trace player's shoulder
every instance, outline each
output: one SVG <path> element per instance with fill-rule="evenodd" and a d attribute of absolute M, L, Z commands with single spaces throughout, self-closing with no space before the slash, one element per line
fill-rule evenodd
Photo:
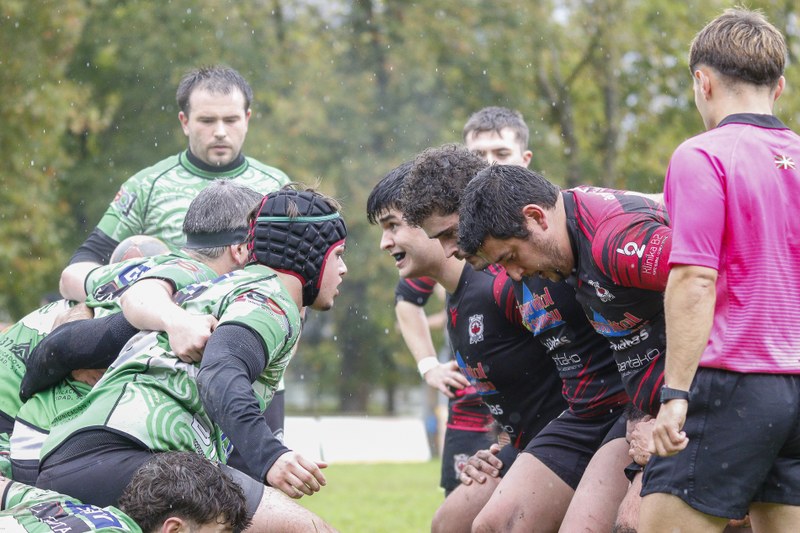
<path fill-rule="evenodd" d="M 175 154 L 164 159 L 152 165 L 141 170 L 132 176 L 126 181 L 126 185 L 133 184 L 138 184 L 141 186 L 154 183 L 159 178 L 174 169 L 180 166 L 180 154 Z"/>
<path fill-rule="evenodd" d="M 282 186 L 290 182 L 288 175 L 283 171 L 276 167 L 271 166 L 251 157 L 245 157 L 249 167 L 259 174 L 274 181 L 278 186 Z"/>

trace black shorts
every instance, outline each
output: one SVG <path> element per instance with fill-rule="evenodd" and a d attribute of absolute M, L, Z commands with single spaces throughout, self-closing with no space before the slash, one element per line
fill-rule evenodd
<path fill-rule="evenodd" d="M 626 419 L 623 415 L 623 408 L 602 417 L 582 418 L 577 416 L 570 411 L 565 411 L 546 426 L 530 441 L 524 451 L 533 455 L 543 463 L 573 489 L 577 487 L 584 472 L 594 453 L 606 443 L 617 438 L 625 438 L 626 430 Z"/>
<path fill-rule="evenodd" d="M 56 491 L 76 498 L 85 503 L 103 507 L 115 505 L 137 470 L 151 459 L 155 453 L 140 446 L 135 442 L 120 435 L 102 430 L 90 430 L 73 435 L 47 457 L 41 464 L 41 471 L 36 481 L 37 487 Z M 254 515 L 262 498 L 264 486 L 243 473 L 225 465 L 221 465 L 224 472 L 241 486 L 245 495 L 249 518 Z"/>
<path fill-rule="evenodd" d="M 442 456 L 440 485 L 447 495 L 460 485 L 459 475 L 470 457 L 480 450 L 488 449 L 494 441 L 490 432 L 466 431 L 446 428 Z"/>
<path fill-rule="evenodd" d="M 745 515 L 751 502 L 800 505 L 800 375 L 744 374 L 715 369 L 699 368 L 691 389 L 687 420 L 683 429 L 689 438 L 688 447 L 672 457 L 653 456 L 644 470 L 642 495 L 657 493 L 674 494 L 698 511 L 721 518 L 738 519 Z"/>

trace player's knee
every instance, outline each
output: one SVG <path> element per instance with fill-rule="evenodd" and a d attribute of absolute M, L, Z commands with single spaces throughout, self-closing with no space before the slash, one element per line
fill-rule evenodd
<path fill-rule="evenodd" d="M 432 520 L 431 527 L 431 533 L 446 533 L 448 524 L 452 522 L 448 515 L 449 515 L 446 505 L 442 505 L 436 511 Z"/>
<path fill-rule="evenodd" d="M 513 513 L 509 513 L 505 510 L 496 508 L 498 506 L 486 505 L 480 512 L 473 521 L 471 533 L 491 533 L 503 531 L 505 530 L 504 524 L 508 522 Z"/>

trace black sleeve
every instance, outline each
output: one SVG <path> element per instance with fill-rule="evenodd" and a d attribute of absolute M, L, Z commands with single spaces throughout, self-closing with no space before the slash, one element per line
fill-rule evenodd
<path fill-rule="evenodd" d="M 107 368 L 116 358 L 129 339 L 139 331 L 130 324 L 121 312 L 101 318 L 75 321 L 66 323 L 55 329 L 40 342 L 31 352 L 26 362 L 26 371 L 20 387 L 20 397 L 24 402 L 37 392 L 52 387 L 67 377 L 72 370 Z"/>
<path fill-rule="evenodd" d="M 95 262 L 104 265 L 109 263 L 111 255 L 116 247 L 119 243 L 104 233 L 99 228 L 95 228 L 83 243 L 79 247 L 70 259 L 69 264 L 80 262 Z"/>
<path fill-rule="evenodd" d="M 436 282 L 431 277 L 421 277 L 419 278 L 404 278 L 399 280 L 396 286 L 395 293 L 395 303 L 401 301 L 405 301 L 421 307 L 425 305 L 433 292 Z"/>
<path fill-rule="evenodd" d="M 197 384 L 203 406 L 210 417 L 221 428 L 244 459 L 247 475 L 266 482 L 266 474 L 279 457 L 290 450 L 276 438 L 264 419 L 251 385 L 265 368 L 267 359 L 262 341 L 254 332 L 245 326 L 234 324 L 223 324 L 214 331 L 206 346 L 197 377 Z"/>

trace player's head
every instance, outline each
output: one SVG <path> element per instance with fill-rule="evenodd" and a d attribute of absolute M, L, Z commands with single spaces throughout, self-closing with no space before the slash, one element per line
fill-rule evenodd
<path fill-rule="evenodd" d="M 434 275 L 446 258 L 443 249 L 436 240 L 430 239 L 421 228 L 411 225 L 405 220 L 402 200 L 404 184 L 411 172 L 413 161 L 408 161 L 392 170 L 378 182 L 369 195 L 367 202 L 367 216 L 370 223 L 379 225 L 383 229 L 379 247 L 394 257 L 400 277 L 407 278 Z"/>
<path fill-rule="evenodd" d="M 710 67 L 733 82 L 743 82 L 759 86 L 774 88 L 783 74 L 787 55 L 787 49 L 784 37 L 761 13 L 744 9 L 727 9 L 724 13 L 710 22 L 696 35 L 691 44 L 689 58 L 690 69 L 693 74 L 701 64 Z"/>
<path fill-rule="evenodd" d="M 144 235 L 133 235 L 121 241 L 116 247 L 112 253 L 110 259 L 110 263 L 117 263 L 128 259 L 144 257 L 149 257 L 162 254 L 169 253 L 169 247 L 156 237 Z"/>
<path fill-rule="evenodd" d="M 556 241 L 554 236 L 558 230 L 552 222 L 560 194 L 560 189 L 540 175 L 527 169 L 513 165 L 493 165 L 481 171 L 466 187 L 462 199 L 459 224 L 459 244 L 466 253 L 482 255 L 487 261 L 503 265 L 513 279 L 518 279 L 524 275 L 538 274 L 551 279 L 560 279 L 570 274 L 572 258 L 567 256 L 562 243 Z"/>
<path fill-rule="evenodd" d="M 176 96 L 179 109 L 179 118 L 184 134 L 188 137 L 190 152 L 204 163 L 213 167 L 225 166 L 235 161 L 238 157 L 245 139 L 251 114 L 252 90 L 246 80 L 234 69 L 222 66 L 211 66 L 193 70 L 184 75 L 179 84 Z"/>
<path fill-rule="evenodd" d="M 213 260 L 219 258 L 233 246 L 232 252 L 239 251 L 241 256 L 240 267 L 246 262 L 248 254 L 246 247 L 249 230 L 249 216 L 252 211 L 263 199 L 263 195 L 247 187 L 228 180 L 214 180 L 193 199 L 186 213 L 183 225 L 186 242 L 185 248 L 203 259 Z"/>
<path fill-rule="evenodd" d="M 177 103 L 181 112 L 188 116 L 191 111 L 191 97 L 195 90 L 202 90 L 213 94 L 226 95 L 232 92 L 239 92 L 243 98 L 243 106 L 241 110 L 245 112 L 250 109 L 253 93 L 249 83 L 234 69 L 220 65 L 201 67 L 187 72 L 180 80 L 176 94 Z"/>
<path fill-rule="evenodd" d="M 248 526 L 246 502 L 242 489 L 216 466 L 201 455 L 191 452 L 165 452 L 156 454 L 136 472 L 117 503 L 118 507 L 138 524 L 145 533 L 161 531 L 163 526 L 183 526 L 188 531 L 239 531 Z"/>
<path fill-rule="evenodd" d="M 447 256 L 466 257 L 459 250 L 457 241 L 458 225 L 458 212 L 463 191 L 469 181 L 480 171 L 488 166 L 483 158 L 461 145 L 449 144 L 434 148 L 428 148 L 416 157 L 409 176 L 405 179 L 402 191 L 402 200 L 404 218 L 410 225 L 421 227 L 429 238 L 439 240 Z"/>
<path fill-rule="evenodd" d="M 310 189 L 299 190 L 290 185 L 267 195 L 250 217 L 250 252 L 252 260 L 299 279 L 302 285 L 302 305 L 325 311 L 332 307 L 334 298 L 338 295 L 338 286 L 347 269 L 342 257 L 347 231 L 345 223 L 340 213 L 340 206 L 334 199 Z"/>
<path fill-rule="evenodd" d="M 528 148 L 529 136 L 529 130 L 520 112 L 508 108 L 491 106 L 481 109 L 470 116 L 463 129 L 463 138 L 466 145 L 469 149 L 476 152 L 490 164 L 511 164 L 527 167 L 533 155 Z"/>

